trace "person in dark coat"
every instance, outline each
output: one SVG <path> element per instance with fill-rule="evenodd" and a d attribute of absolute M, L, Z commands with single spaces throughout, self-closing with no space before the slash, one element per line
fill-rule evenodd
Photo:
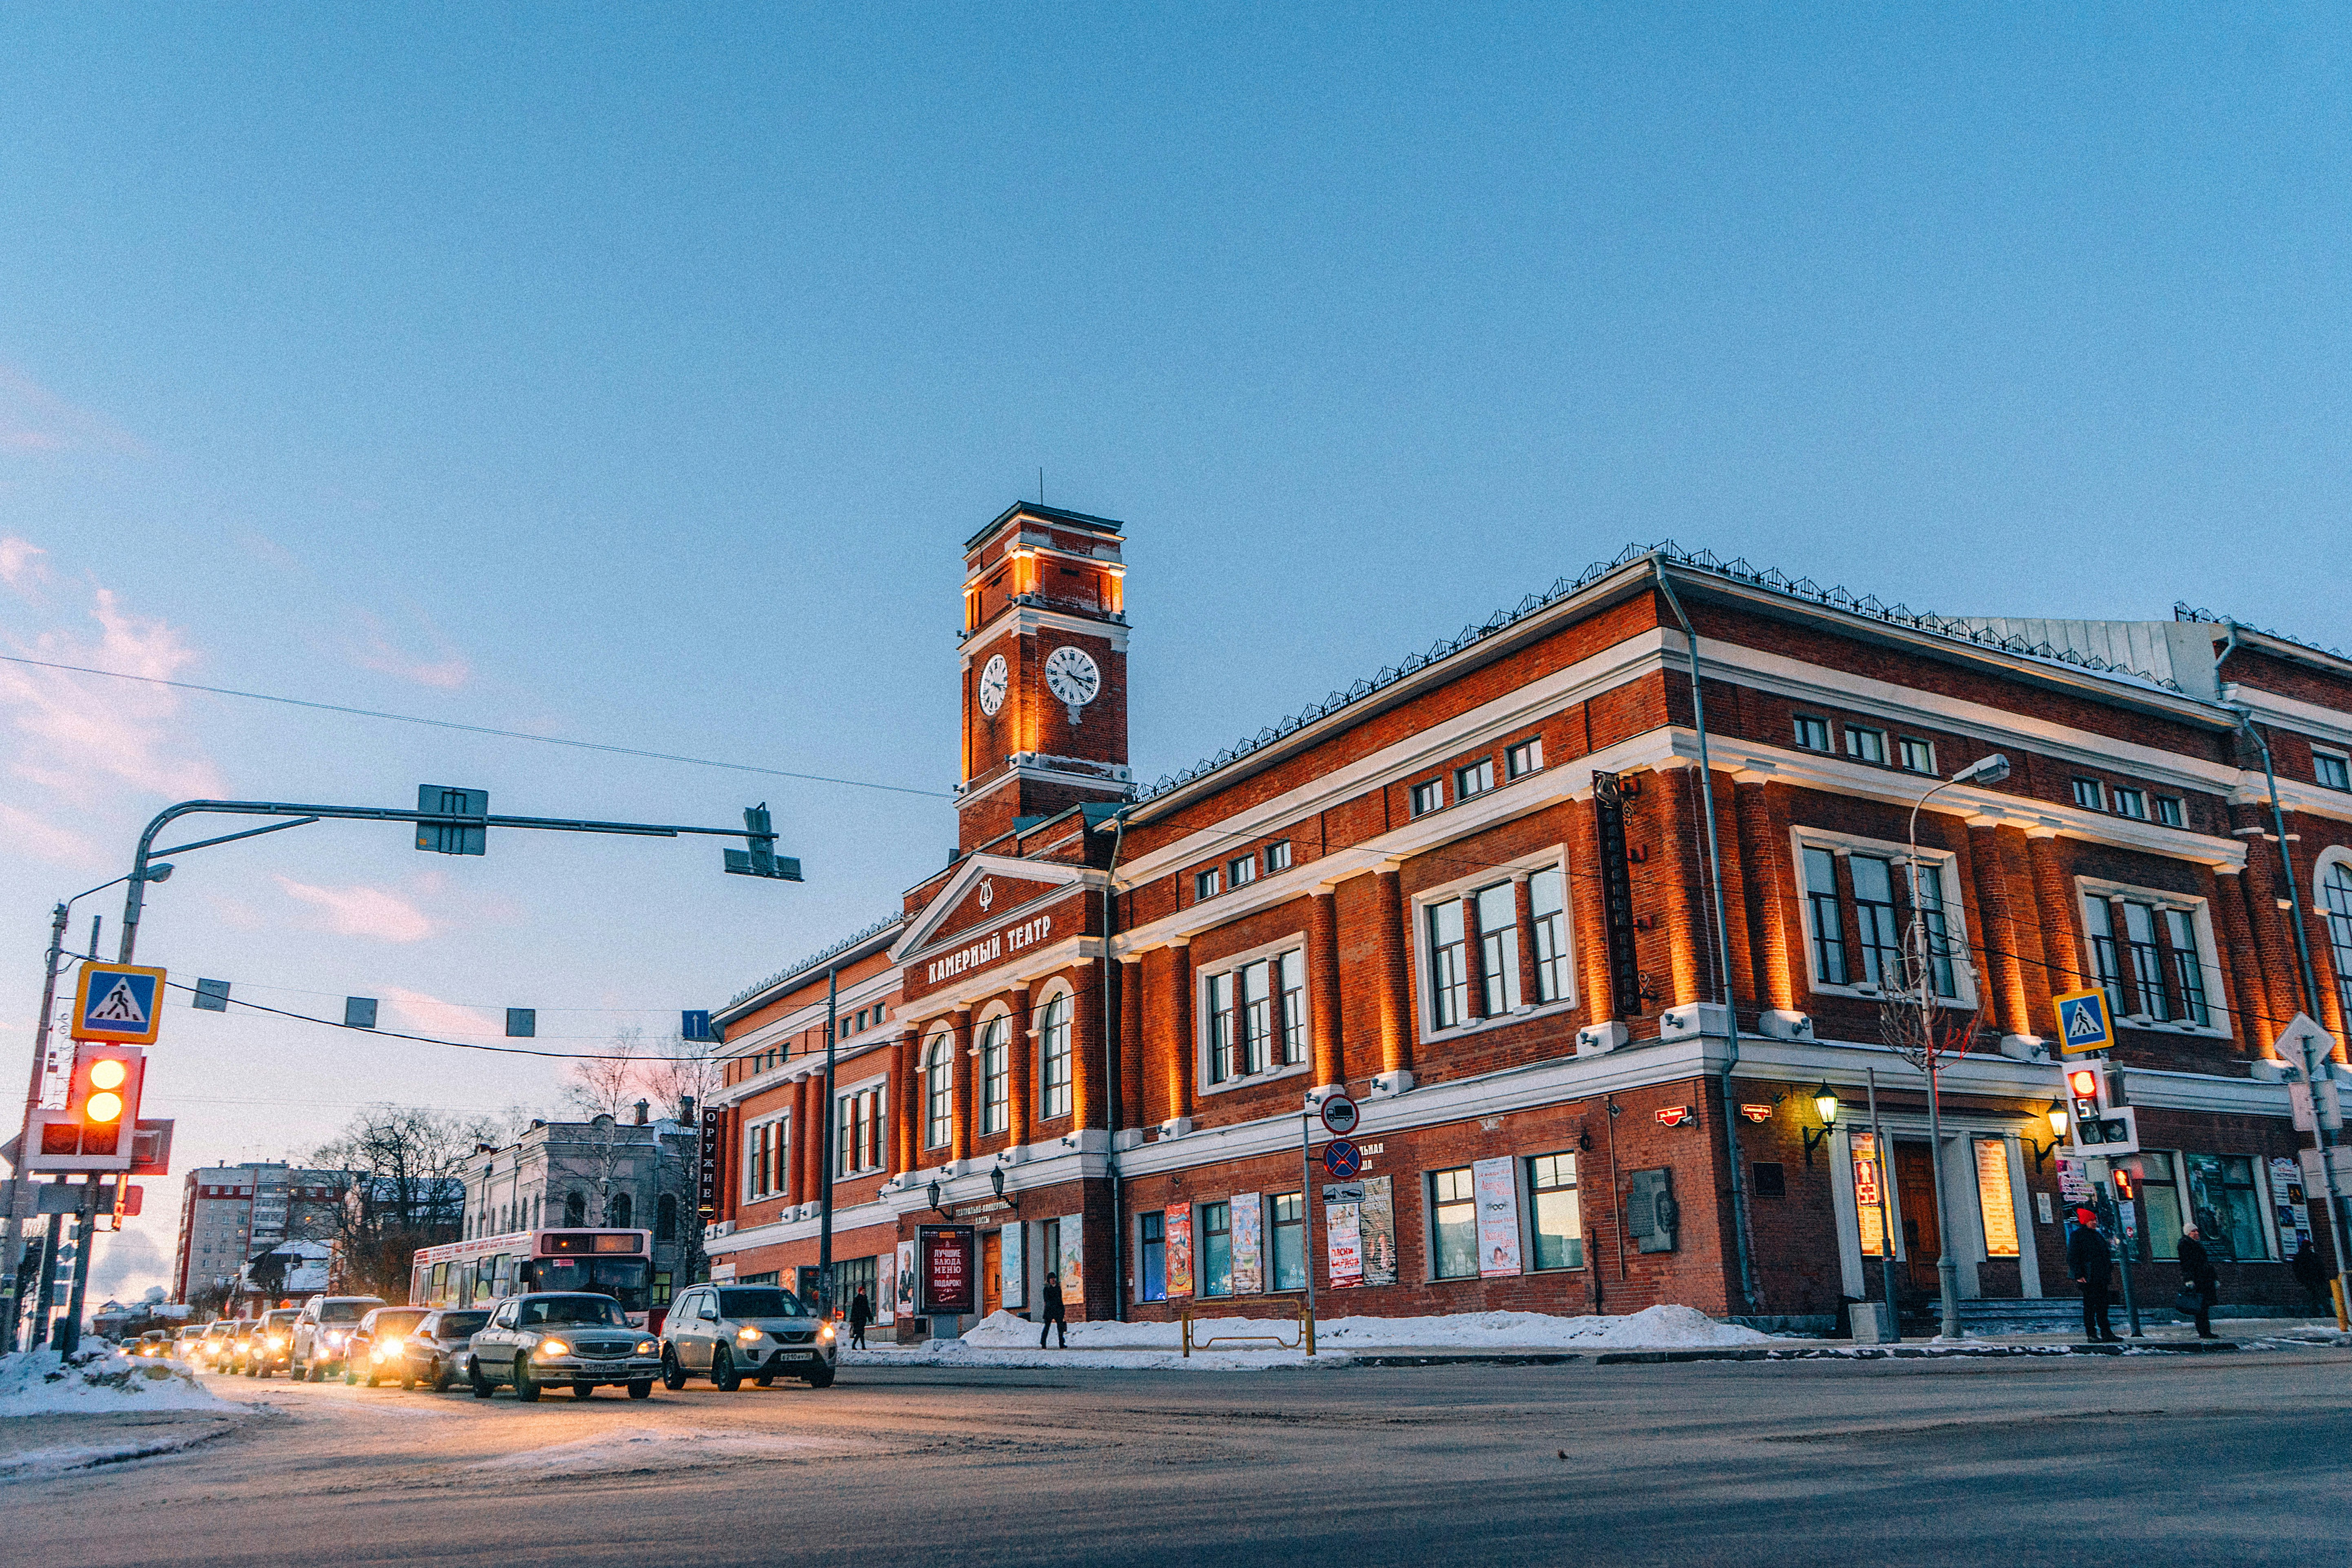
<path fill-rule="evenodd" d="M 2218 1277 L 2195 1225 L 2184 1226 L 2179 1247 L 2179 1260 L 2182 1270 L 2184 1293 L 2194 1292 L 2199 1303 L 2194 1318 L 2198 1338 L 2217 1339 L 2210 1326 L 2210 1314 L 2218 1298 Z"/>
<path fill-rule="evenodd" d="M 2293 1276 L 2307 1293 L 2313 1316 L 2320 1316 L 2327 1312 L 2323 1303 L 2327 1294 L 2327 1271 L 2313 1242 L 2305 1238 L 2300 1244 L 2292 1260 Z"/>
<path fill-rule="evenodd" d="M 873 1319 L 872 1308 L 865 1290 L 861 1286 L 856 1293 L 848 1311 L 852 1348 L 866 1349 L 865 1331 Z"/>
<path fill-rule="evenodd" d="M 2105 1237 L 2098 1231 L 2095 1212 L 2086 1206 L 2075 1209 L 2076 1226 L 2067 1244 L 2068 1272 L 2082 1292 L 2084 1321 L 2086 1337 L 2094 1342 L 2121 1342 L 2108 1321 L 2113 1252 Z"/>
<path fill-rule="evenodd" d="M 1049 1334 L 1059 1333 L 1058 1348 L 1066 1348 L 1066 1322 L 1063 1296 L 1057 1274 L 1049 1273 L 1046 1277 L 1042 1294 L 1043 1316 L 1041 1321 L 1040 1348 L 1045 1348 Z"/>

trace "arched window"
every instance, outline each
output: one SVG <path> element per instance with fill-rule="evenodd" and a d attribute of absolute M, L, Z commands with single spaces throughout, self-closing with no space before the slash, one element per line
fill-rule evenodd
<path fill-rule="evenodd" d="M 573 1189 L 565 1198 L 564 1223 L 567 1227 L 577 1227 L 584 1226 L 586 1215 L 586 1198 L 584 1193 Z"/>
<path fill-rule="evenodd" d="M 672 1194 L 664 1194 L 657 1200 L 655 1240 L 665 1243 L 674 1241 L 676 1237 L 678 1208 L 677 1197 Z"/>
<path fill-rule="evenodd" d="M 952 1039 L 944 1032 L 933 1037 L 927 1049 L 924 1065 L 925 1143 L 929 1149 L 948 1146 L 951 1137 L 952 1095 Z"/>
<path fill-rule="evenodd" d="M 606 1210 L 606 1226 L 615 1228 L 627 1228 L 633 1226 L 634 1204 L 632 1194 L 622 1192 L 614 1194 L 608 1199 Z"/>
<path fill-rule="evenodd" d="M 2339 993 L 2340 1005 L 2347 1019 L 2352 1019 L 2352 864 L 2339 858 L 2325 867 L 2321 876 L 2322 897 Z"/>
<path fill-rule="evenodd" d="M 1040 1082 L 1040 1119 L 1053 1119 L 1068 1115 L 1072 1109 L 1072 1081 L 1071 996 L 1066 992 L 1052 996 L 1045 1005 L 1039 1024 Z"/>
<path fill-rule="evenodd" d="M 1008 1019 L 1001 1015 L 982 1026 L 980 1051 L 982 1087 L 982 1133 L 1002 1133 L 1009 1128 L 1009 1051 L 1007 1047 Z"/>

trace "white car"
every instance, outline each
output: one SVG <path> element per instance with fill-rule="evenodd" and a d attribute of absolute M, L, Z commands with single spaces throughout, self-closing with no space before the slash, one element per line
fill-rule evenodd
<path fill-rule="evenodd" d="M 382 1298 L 314 1296 L 307 1301 L 293 1323 L 288 1373 L 294 1380 L 321 1381 L 343 1369 L 347 1344 L 353 1331 L 371 1310 L 387 1305 Z"/>
<path fill-rule="evenodd" d="M 477 1398 L 489 1398 L 499 1382 L 511 1384 L 519 1401 L 535 1402 L 547 1386 L 570 1386 L 577 1398 L 589 1398 L 599 1384 L 622 1384 L 633 1399 L 647 1398 L 660 1369 L 656 1343 L 629 1321 L 621 1302 L 608 1296 L 584 1292 L 533 1292 L 499 1300 L 482 1327 L 474 1331 L 466 1353 L 465 1369 Z"/>
<path fill-rule="evenodd" d="M 705 1375 L 721 1391 L 733 1391 L 748 1374 L 764 1388 L 780 1376 L 795 1376 L 820 1389 L 835 1381 L 838 1354 L 835 1325 L 817 1319 L 796 1296 L 777 1287 L 703 1284 L 681 1292 L 666 1319 L 661 1332 L 662 1374 L 668 1389 L 682 1389 L 688 1375 Z"/>

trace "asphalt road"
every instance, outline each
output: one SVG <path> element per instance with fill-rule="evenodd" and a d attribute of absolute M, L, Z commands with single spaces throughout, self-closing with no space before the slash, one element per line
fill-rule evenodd
<path fill-rule="evenodd" d="M 5 1483 L 5 1562 L 117 1564 L 963 1564 L 1647 1563 L 2317 1563 L 2352 1560 L 2352 1352 L 2317 1352 L 1985 1362 L 1362 1369 L 1232 1374 L 846 1370 L 834 1389 L 657 1390 L 650 1401 L 550 1394 L 542 1403 L 217 1378 L 212 1387 L 266 1408 L 243 1422 L 149 1416 L 140 1432 L 210 1437 L 169 1457 Z M 89 1440 L 106 1419 L 50 1420 L 37 1441 Z"/>

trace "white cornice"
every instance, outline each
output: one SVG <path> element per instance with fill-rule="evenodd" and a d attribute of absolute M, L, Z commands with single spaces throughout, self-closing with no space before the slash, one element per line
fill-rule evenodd
<path fill-rule="evenodd" d="M 1040 861 L 980 852 L 965 858 L 889 950 L 892 962 L 904 966 L 929 947 L 939 928 L 980 881 L 993 877 L 1014 881 L 1046 884 L 1050 889 L 987 917 L 991 925 L 1011 924 L 1016 911 L 1064 897 L 1071 887 L 1101 887 L 1106 876 L 1102 871 L 1065 862 Z"/>
<path fill-rule="evenodd" d="M 1107 641 L 1114 653 L 1126 654 L 1130 628 L 1119 622 L 1047 609 L 1038 605 L 1014 603 L 999 611 L 997 616 L 965 637 L 961 645 L 962 664 L 967 668 L 973 658 L 985 651 L 1004 636 L 1030 636 L 1049 628 Z"/>
<path fill-rule="evenodd" d="M 2223 701 L 2245 707 L 2256 719 L 2265 719 L 2315 738 L 2352 748 L 2352 714 L 2256 688 L 2232 682 L 2221 687 Z"/>

